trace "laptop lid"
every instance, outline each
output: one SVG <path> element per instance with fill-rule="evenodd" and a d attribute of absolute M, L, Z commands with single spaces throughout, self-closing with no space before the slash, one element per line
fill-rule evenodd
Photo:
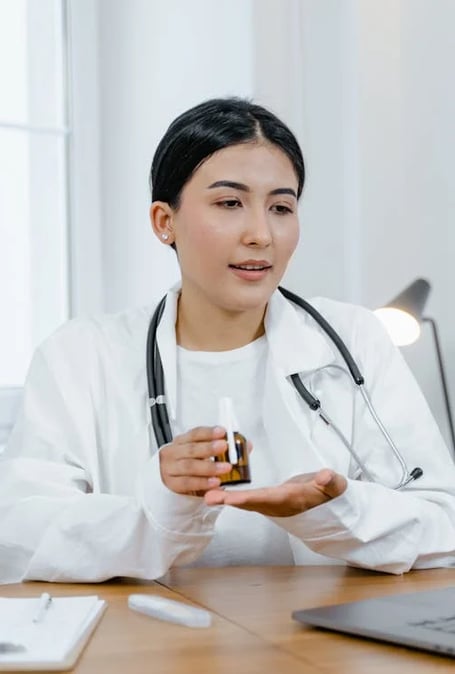
<path fill-rule="evenodd" d="M 455 586 L 434 590 L 403 594 L 398 594 L 336 605 L 294 611 L 291 617 L 300 622 L 309 625 L 388 642 L 455 657 Z"/>

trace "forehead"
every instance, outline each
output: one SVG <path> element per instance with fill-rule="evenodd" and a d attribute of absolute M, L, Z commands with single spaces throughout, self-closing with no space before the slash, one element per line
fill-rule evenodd
<path fill-rule="evenodd" d="M 292 162 L 283 150 L 273 144 L 265 142 L 252 142 L 226 147 L 216 152 L 203 162 L 195 172 L 189 182 L 198 187 L 206 187 L 218 180 L 229 180 L 243 183 L 253 188 L 256 186 L 271 189 L 278 187 L 291 187 L 297 191 L 298 180 Z"/>

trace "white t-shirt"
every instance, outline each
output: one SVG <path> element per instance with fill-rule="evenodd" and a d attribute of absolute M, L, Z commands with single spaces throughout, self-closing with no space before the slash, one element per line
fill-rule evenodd
<path fill-rule="evenodd" d="M 177 424 L 176 433 L 181 433 L 199 425 L 208 426 L 218 424 L 218 400 L 226 395 L 232 399 L 240 433 L 253 442 L 253 451 L 250 456 L 251 484 L 228 488 L 246 489 L 273 485 L 276 481 L 275 465 L 279 458 L 273 448 L 269 446 L 262 421 L 262 396 L 267 348 L 266 338 L 262 337 L 247 345 L 231 351 L 215 352 L 190 351 L 178 346 L 177 355 Z M 214 538 L 195 564 L 211 566 L 234 564 L 261 564 L 290 565 L 294 563 L 287 533 L 267 518 L 259 514 L 225 506 L 217 521 Z"/>

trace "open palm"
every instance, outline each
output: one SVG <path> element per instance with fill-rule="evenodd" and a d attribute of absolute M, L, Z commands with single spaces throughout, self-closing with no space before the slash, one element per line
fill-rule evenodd
<path fill-rule="evenodd" d="M 207 505 L 228 505 L 242 509 L 253 511 L 272 517 L 287 517 L 295 515 L 322 504 L 342 494 L 347 486 L 346 478 L 329 469 L 323 469 L 315 473 L 296 475 L 280 485 L 255 489 L 234 491 L 219 489 L 214 489 L 207 492 L 204 497 Z"/>

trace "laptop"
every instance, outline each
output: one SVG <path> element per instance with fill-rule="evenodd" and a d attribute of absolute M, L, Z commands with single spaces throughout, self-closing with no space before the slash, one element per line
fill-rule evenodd
<path fill-rule="evenodd" d="M 455 586 L 439 589 L 403 594 L 398 594 L 353 602 L 310 609 L 296 610 L 291 614 L 294 619 L 304 624 L 368 638 L 389 642 L 400 645 L 455 657 Z"/>

